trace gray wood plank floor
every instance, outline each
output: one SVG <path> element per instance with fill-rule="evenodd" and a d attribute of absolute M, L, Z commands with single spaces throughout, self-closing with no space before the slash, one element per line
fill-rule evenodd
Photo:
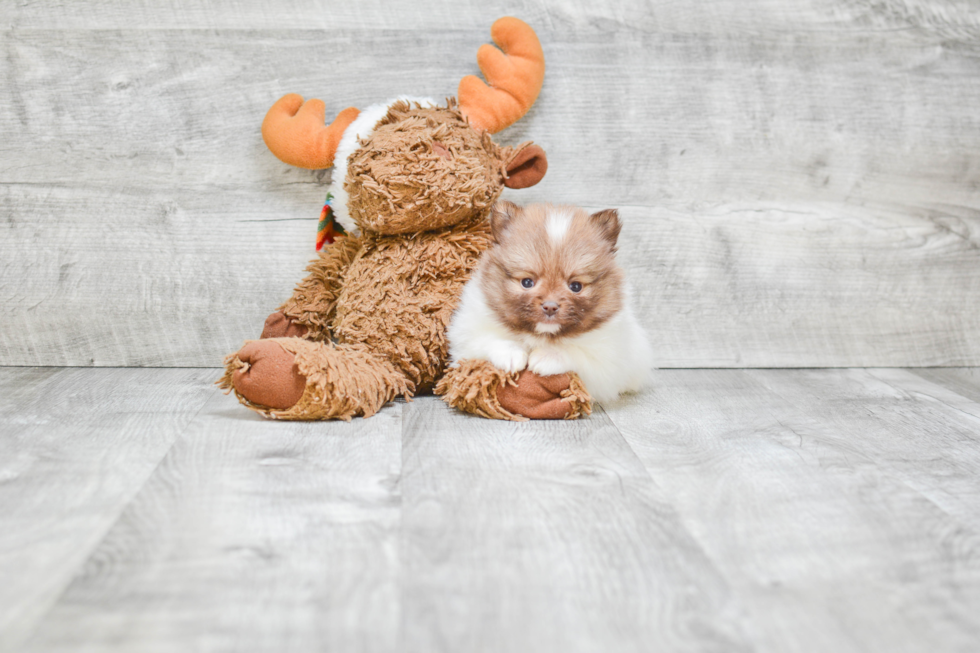
<path fill-rule="evenodd" d="M 513 424 L 482 420 L 454 413 L 433 397 L 394 403 L 373 418 L 346 423 L 297 424 L 261 420 L 210 386 L 217 370 L 1 368 L 0 384 L 0 651 L 773 651 L 974 651 L 980 644 L 980 375 L 977 369 L 659 370 L 650 389 L 577 422 Z"/>
<path fill-rule="evenodd" d="M 143 487 L 175 441 L 205 404 L 214 372 L 198 370 L 177 370 L 0 368 L 0 579 L 0 648 L 14 651 L 17 643 L 51 607 L 92 554 L 128 504 Z"/>

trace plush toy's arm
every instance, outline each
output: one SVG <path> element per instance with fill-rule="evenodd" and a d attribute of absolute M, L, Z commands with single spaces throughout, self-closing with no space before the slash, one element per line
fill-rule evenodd
<path fill-rule="evenodd" d="M 440 395 L 447 404 L 461 410 L 487 418 L 520 421 L 528 419 L 574 419 L 586 414 L 591 414 L 591 398 L 578 376 L 573 372 L 545 377 L 539 376 L 528 370 L 518 373 L 506 373 L 483 360 L 462 360 L 458 366 L 448 369 L 435 388 L 435 394 Z"/>
<path fill-rule="evenodd" d="M 362 247 L 361 238 L 348 236 L 324 248 L 319 257 L 307 267 L 308 274 L 297 286 L 292 296 L 267 321 L 262 337 L 301 336 L 311 340 L 324 341 L 330 339 L 330 325 L 334 317 L 344 275 Z M 282 329 L 288 330 L 279 334 Z"/>

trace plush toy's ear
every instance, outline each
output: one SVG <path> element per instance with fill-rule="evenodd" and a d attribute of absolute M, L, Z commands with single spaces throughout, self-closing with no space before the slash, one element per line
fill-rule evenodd
<path fill-rule="evenodd" d="M 495 241 L 499 243 L 514 217 L 519 214 L 522 209 L 517 205 L 508 201 L 502 200 L 498 200 L 493 206 L 491 210 L 490 221 L 491 230 Z"/>
<path fill-rule="evenodd" d="M 322 100 L 312 99 L 304 103 L 303 97 L 297 94 L 287 94 L 281 98 L 269 109 L 262 125 L 263 138 L 269 149 L 283 162 L 295 166 L 310 169 L 324 169 L 332 166 L 336 149 L 345 130 L 359 115 L 359 110 L 353 107 L 342 110 L 330 126 L 324 125 L 325 105 Z"/>
<path fill-rule="evenodd" d="M 611 246 L 615 247 L 621 230 L 621 223 L 616 209 L 606 209 L 590 215 L 589 220 L 592 224 L 598 227 L 603 238 L 608 241 Z"/>
<path fill-rule="evenodd" d="M 508 188 L 517 189 L 527 188 L 538 184 L 546 173 L 548 164 L 545 152 L 539 145 L 526 145 L 517 150 L 506 164 L 506 176 L 504 183 Z"/>

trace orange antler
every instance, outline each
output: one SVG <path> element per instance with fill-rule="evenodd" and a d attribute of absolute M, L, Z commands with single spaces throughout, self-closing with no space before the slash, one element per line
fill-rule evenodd
<path fill-rule="evenodd" d="M 513 17 L 504 17 L 496 21 L 491 28 L 491 37 L 501 47 L 501 51 L 486 43 L 480 47 L 477 54 L 477 61 L 484 76 L 489 83 L 489 87 L 476 76 L 468 75 L 461 80 L 458 91 L 460 108 L 473 126 L 495 133 L 514 123 L 528 111 L 535 101 L 543 83 L 545 69 L 544 56 L 540 43 L 533 29 L 521 20 Z"/>
<path fill-rule="evenodd" d="M 287 94 L 278 100 L 267 113 L 261 128 L 264 141 L 272 153 L 287 164 L 309 169 L 319 169 L 332 167 L 336 150 L 344 131 L 358 116 L 359 110 L 353 107 L 344 109 L 328 127 L 324 124 L 325 106 L 322 100 L 312 99 L 304 103 L 303 97 L 297 94 Z"/>

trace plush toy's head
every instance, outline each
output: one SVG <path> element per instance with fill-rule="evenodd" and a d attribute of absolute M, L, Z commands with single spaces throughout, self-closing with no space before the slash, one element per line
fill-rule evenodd
<path fill-rule="evenodd" d="M 402 100 L 392 104 L 371 135 L 349 156 L 343 188 L 346 193 L 349 216 L 361 229 L 386 234 L 408 233 L 447 227 L 487 213 L 506 185 L 514 185 L 518 182 L 536 183 L 543 175 L 544 152 L 534 146 L 527 146 L 517 151 L 495 145 L 487 132 L 472 128 L 451 100 L 443 107 L 425 106 Z"/>
<path fill-rule="evenodd" d="M 329 127 L 323 124 L 325 105 L 319 100 L 304 101 L 298 94 L 285 95 L 269 111 L 263 124 L 263 136 L 271 151 L 284 162 L 306 168 L 323 168 L 335 165 L 332 188 L 334 216 L 346 230 L 358 229 L 383 234 L 411 233 L 442 228 L 486 215 L 504 187 L 521 188 L 532 186 L 543 178 L 548 164 L 542 148 L 526 143 L 515 148 L 496 146 L 489 136 L 518 120 L 533 105 L 542 84 L 544 72 L 543 53 L 534 31 L 516 18 L 499 19 L 490 32 L 504 52 L 485 44 L 478 52 L 478 63 L 492 87 L 469 75 L 459 85 L 460 104 L 450 98 L 443 107 L 428 98 L 403 97 L 364 109 L 346 108 Z"/>

